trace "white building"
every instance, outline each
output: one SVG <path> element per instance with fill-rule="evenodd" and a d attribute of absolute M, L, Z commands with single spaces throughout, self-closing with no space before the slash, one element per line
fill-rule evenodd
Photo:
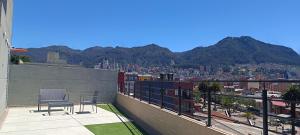
<path fill-rule="evenodd" d="M 8 77 L 8 66 L 10 54 L 12 30 L 12 24 L 13 4 L 13 0 L 0 0 L 0 122 L 3 115 L 6 111 L 7 105 L 7 95 Z"/>

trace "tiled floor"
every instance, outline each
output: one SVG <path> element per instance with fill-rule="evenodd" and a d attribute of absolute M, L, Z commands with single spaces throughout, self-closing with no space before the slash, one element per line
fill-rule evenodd
<path fill-rule="evenodd" d="M 100 124 L 120 122 L 124 121 L 128 121 L 127 119 L 121 116 L 117 116 L 117 115 L 111 112 L 98 108 L 98 113 L 93 112 L 91 107 L 86 106 L 85 111 L 89 111 L 92 113 L 86 113 L 78 114 L 76 113 L 79 109 L 79 106 L 75 106 L 75 113 L 73 114 L 68 114 L 67 111 L 55 111 L 51 112 L 51 116 L 50 117 L 46 111 L 42 112 L 36 112 L 37 107 L 24 107 L 10 108 L 7 116 L 0 130 L 0 135 L 94 135 L 89 130 L 84 127 L 84 125 Z M 57 108 L 58 110 L 63 108 Z"/>

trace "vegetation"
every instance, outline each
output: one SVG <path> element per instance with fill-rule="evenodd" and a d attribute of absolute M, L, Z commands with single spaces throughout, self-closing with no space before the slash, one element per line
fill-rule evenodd
<path fill-rule="evenodd" d="M 147 133 L 141 128 L 133 122 L 129 121 L 131 122 L 123 122 L 106 124 L 88 125 L 85 127 L 87 128 L 96 135 L 120 135 L 118 134 L 125 135 L 147 135 Z M 110 104 L 98 104 L 97 107 L 99 107 L 103 109 L 119 115 L 125 117 L 126 115 L 117 109 L 114 105 Z"/>
<path fill-rule="evenodd" d="M 241 99 L 237 99 L 237 102 L 238 104 L 246 106 L 247 108 L 251 107 L 255 107 L 256 103 L 254 99 L 245 99 L 239 98 Z"/>
<path fill-rule="evenodd" d="M 194 95 L 194 99 L 195 103 L 200 103 L 201 99 L 201 94 L 199 90 L 195 90 L 193 94 Z"/>
<path fill-rule="evenodd" d="M 246 112 L 243 116 L 247 118 L 247 120 L 252 119 L 253 118 L 253 114 L 250 112 Z"/>
<path fill-rule="evenodd" d="M 27 56 L 12 55 L 11 55 L 11 60 L 10 58 L 11 63 L 16 64 L 21 64 L 19 63 L 20 61 L 20 60 L 24 62 L 30 62 L 30 58 Z"/>
<path fill-rule="evenodd" d="M 209 88 L 209 90 L 211 90 L 213 92 L 214 96 L 214 110 L 216 111 L 217 110 L 216 106 L 217 100 L 217 94 L 216 96 L 217 92 L 219 92 L 221 90 L 220 85 L 217 83 L 215 82 L 211 84 Z"/>
<path fill-rule="evenodd" d="M 245 64 L 270 63 L 300 65 L 300 58 L 298 54 L 290 48 L 268 44 L 254 39 L 250 37 L 229 37 L 224 39 L 220 41 L 216 44 L 212 46 L 204 47 L 198 47 L 186 52 L 182 56 L 183 60 L 189 59 L 185 63 L 191 63 L 205 65 L 205 64 L 214 65 L 218 65 Z"/>
<path fill-rule="evenodd" d="M 138 127 L 138 126 L 130 122 L 121 122 L 117 123 L 101 124 L 94 125 L 90 125 L 84 126 L 96 135 L 147 135 L 147 133 L 139 128 Z"/>
<path fill-rule="evenodd" d="M 300 86 L 298 85 L 292 85 L 287 92 L 282 95 L 282 99 L 289 101 L 293 103 L 292 101 L 300 101 Z"/>
<path fill-rule="evenodd" d="M 300 100 L 300 85 L 295 85 L 291 86 L 287 92 L 282 95 L 282 99 L 283 99 L 289 102 L 287 103 L 290 104 L 291 108 L 291 116 L 294 120 L 296 117 L 296 102 L 299 102 Z M 292 120 L 292 134 L 293 134 L 297 133 L 295 131 L 295 122 L 296 121 Z"/>
<path fill-rule="evenodd" d="M 200 94 L 201 92 L 201 97 L 202 97 L 204 101 L 203 100 L 204 104 L 203 102 L 203 107 L 201 108 L 205 108 L 206 104 L 207 95 L 208 87 L 208 83 L 206 82 L 201 82 L 198 87 L 199 89 Z"/>
<path fill-rule="evenodd" d="M 231 109 L 234 105 L 234 103 L 236 100 L 237 99 L 227 96 L 222 96 L 221 99 L 221 103 L 226 109 L 230 117 L 231 117 Z"/>

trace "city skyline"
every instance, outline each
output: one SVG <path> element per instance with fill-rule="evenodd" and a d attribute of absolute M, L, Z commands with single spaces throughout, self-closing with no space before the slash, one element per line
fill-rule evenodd
<path fill-rule="evenodd" d="M 300 24 L 300 19 L 296 17 L 300 10 L 297 6 L 300 4 L 298 1 L 280 2 L 268 1 L 260 2 L 262 1 L 240 2 L 235 0 L 223 2 L 193 1 L 184 2 L 172 1 L 149 1 L 145 2 L 133 1 L 122 2 L 110 1 L 90 1 L 83 6 L 80 2 L 76 3 L 68 0 L 62 1 L 50 1 L 46 0 L 41 2 L 37 1 L 29 0 L 27 1 L 15 1 L 13 40 L 13 46 L 26 48 L 31 47 L 42 47 L 50 45 L 66 45 L 72 48 L 79 49 L 83 49 L 95 46 L 119 46 L 128 47 L 141 46 L 153 43 L 168 48 L 173 51 L 178 52 L 189 50 L 198 46 L 207 46 L 212 45 L 224 37 L 231 36 L 237 37 L 242 36 L 250 36 L 256 39 L 269 43 L 290 47 L 299 53 L 300 51 L 299 43 L 300 27 L 296 24 Z"/>

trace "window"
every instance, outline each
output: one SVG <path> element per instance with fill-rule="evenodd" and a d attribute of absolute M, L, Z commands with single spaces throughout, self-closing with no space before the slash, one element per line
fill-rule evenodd
<path fill-rule="evenodd" d="M 178 90 L 176 88 L 175 92 L 175 96 L 178 96 Z"/>
<path fill-rule="evenodd" d="M 186 95 L 189 96 L 190 96 L 190 90 L 187 90 Z"/>

